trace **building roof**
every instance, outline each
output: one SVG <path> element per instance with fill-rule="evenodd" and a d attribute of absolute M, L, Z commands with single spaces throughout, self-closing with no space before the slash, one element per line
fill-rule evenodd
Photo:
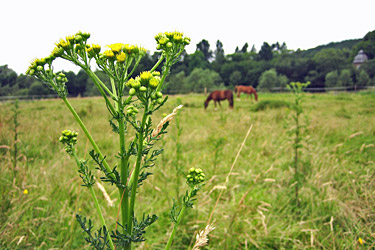
<path fill-rule="evenodd" d="M 353 63 L 356 64 L 360 64 L 366 62 L 368 59 L 367 55 L 362 51 L 364 50 L 360 50 L 356 56 L 355 57 Z"/>

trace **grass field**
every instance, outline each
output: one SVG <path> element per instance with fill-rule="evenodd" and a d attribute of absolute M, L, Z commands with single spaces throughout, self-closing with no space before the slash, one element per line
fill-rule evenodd
<path fill-rule="evenodd" d="M 183 152 L 180 163 L 185 171 L 191 167 L 199 167 L 205 171 L 207 178 L 206 184 L 198 195 L 197 205 L 186 214 L 174 242 L 173 249 L 191 249 L 196 231 L 204 228 L 220 192 L 223 192 L 213 216 L 216 229 L 210 233 L 210 243 L 205 249 L 375 249 L 375 243 L 375 175 L 375 93 L 371 92 L 349 93 L 305 94 L 303 107 L 308 119 L 308 134 L 301 150 L 301 169 L 303 176 L 299 208 L 294 205 L 293 154 L 292 142 L 283 125 L 291 121 L 288 104 L 293 102 L 293 94 L 260 94 L 258 104 L 243 95 L 241 100 L 235 99 L 234 109 L 230 110 L 226 101 L 216 111 L 211 102 L 206 112 L 203 108 L 204 95 L 195 94 L 171 97 L 155 119 L 157 123 L 164 113 L 170 113 L 177 104 L 178 97 L 184 105 L 178 116 L 182 132 L 180 140 Z M 14 180 L 13 157 L 12 103 L 0 103 L 0 196 L 0 249 L 86 249 L 82 231 L 75 219 L 75 214 L 79 213 L 90 217 L 97 222 L 94 206 L 78 175 L 74 161 L 65 153 L 58 139 L 63 129 L 72 129 L 80 132 L 78 147 L 80 157 L 89 159 L 90 145 L 61 100 L 20 101 L 17 175 Z M 160 219 L 147 230 L 147 241 L 138 245 L 139 249 L 163 249 L 173 226 L 168 215 L 177 191 L 181 194 L 187 189 L 185 185 L 178 186 L 175 167 L 176 145 L 174 139 L 177 133 L 173 120 L 168 132 L 159 145 L 165 144 L 165 153 L 159 158 L 151 176 L 140 189 L 136 211 L 139 215 L 156 213 Z M 113 154 L 118 150 L 117 139 L 109 126 L 106 108 L 101 98 L 70 99 L 105 154 Z M 104 185 L 115 205 L 110 207 L 98 189 L 99 198 L 108 222 L 116 221 L 119 199 L 116 188 Z M 226 185 L 225 180 L 246 133 L 251 125 L 253 126 Z M 116 225 L 110 224 L 112 231 Z"/>

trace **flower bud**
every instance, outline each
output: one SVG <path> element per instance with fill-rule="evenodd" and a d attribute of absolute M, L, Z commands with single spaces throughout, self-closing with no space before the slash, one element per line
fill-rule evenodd
<path fill-rule="evenodd" d="M 142 86 L 138 89 L 142 92 L 146 92 L 147 90 L 148 89 L 144 86 Z"/>
<path fill-rule="evenodd" d="M 117 62 L 121 63 L 125 62 L 126 56 L 127 55 L 123 52 L 122 52 L 116 56 Z"/>
<path fill-rule="evenodd" d="M 163 95 L 160 91 L 156 93 L 156 95 L 158 98 L 162 98 Z"/>
<path fill-rule="evenodd" d="M 149 82 L 149 85 L 150 87 L 156 89 L 160 82 L 160 77 L 152 77 Z"/>
<path fill-rule="evenodd" d="M 157 103 L 160 104 L 164 103 L 163 102 L 163 100 L 164 99 L 161 98 L 157 99 Z"/>
<path fill-rule="evenodd" d="M 132 96 L 134 96 L 136 93 L 136 89 L 132 88 L 129 90 L 129 95 Z"/>
<path fill-rule="evenodd" d="M 37 71 L 43 71 L 44 69 L 44 67 L 40 65 L 38 66 L 37 67 Z"/>
<path fill-rule="evenodd" d="M 78 34 L 74 36 L 74 39 L 75 43 L 79 43 L 82 42 L 83 38 L 81 35 Z"/>

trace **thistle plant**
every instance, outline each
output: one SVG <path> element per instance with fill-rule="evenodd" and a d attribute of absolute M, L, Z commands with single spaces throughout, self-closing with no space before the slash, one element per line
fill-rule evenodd
<path fill-rule="evenodd" d="M 303 147 L 302 140 L 303 142 L 303 136 L 306 131 L 307 125 L 301 121 L 300 117 L 303 113 L 302 103 L 303 95 L 303 91 L 311 82 L 302 83 L 298 82 L 292 82 L 287 85 L 287 89 L 291 90 L 294 95 L 294 103 L 291 107 L 294 112 L 292 116 L 294 123 L 291 127 L 288 132 L 289 136 L 293 137 L 294 159 L 294 169 L 295 171 L 294 176 L 296 184 L 295 185 L 295 194 L 296 204 L 299 208 L 299 200 L 298 196 L 299 192 L 299 187 L 301 184 L 301 180 L 299 168 L 299 149 Z"/>
<path fill-rule="evenodd" d="M 150 215 L 139 217 L 140 211 L 135 211 L 135 207 L 138 189 L 151 173 L 150 169 L 155 165 L 156 158 L 162 153 L 163 149 L 152 149 L 166 132 L 169 122 L 177 112 L 177 108 L 154 129 L 152 117 L 155 111 L 164 105 L 168 98 L 163 96 L 162 91 L 165 80 L 173 64 L 177 62 L 185 47 L 190 43 L 190 39 L 179 32 L 167 32 L 156 35 L 157 48 L 161 53 L 160 58 L 150 70 L 141 72 L 137 77 L 133 75 L 142 57 L 146 55 L 146 49 L 133 45 L 118 43 L 108 45 L 103 52 L 100 45 L 88 43 L 89 33 L 80 32 L 60 40 L 49 56 L 33 61 L 26 73 L 43 81 L 59 95 L 72 114 L 93 148 L 90 154 L 93 161 L 79 159 L 75 147 L 77 140 L 77 133 L 69 130 L 64 130 L 59 140 L 65 145 L 65 151 L 75 159 L 83 185 L 88 188 L 94 202 L 100 218 L 100 226 L 97 232 L 92 231 L 94 224 L 81 215 L 77 215 L 77 220 L 88 237 L 84 239 L 97 249 L 132 249 L 132 243 L 144 241 L 145 228 L 158 220 L 156 215 Z M 95 84 L 103 98 L 110 115 L 109 123 L 113 132 L 117 133 L 119 138 L 118 153 L 114 156 L 118 158 L 117 165 L 112 167 L 108 164 L 107 157 L 101 150 L 77 113 L 67 98 L 68 92 L 66 87 L 67 79 L 64 72 L 53 72 L 53 63 L 56 58 L 60 58 L 70 61 L 85 71 Z M 107 225 L 103 216 L 93 188 L 95 180 L 89 166 L 91 162 L 95 163 L 97 168 L 102 172 L 101 180 L 117 187 L 120 203 L 121 219 L 117 223 L 115 230 L 111 230 Z M 175 229 L 179 223 L 186 207 L 192 206 L 193 198 L 198 190 L 198 180 L 205 179 L 202 172 L 195 174 L 191 172 L 188 183 L 191 189 L 184 197 L 184 204 L 175 221 Z M 95 62 L 99 69 L 106 73 L 110 80 L 110 86 L 105 85 L 94 72 L 90 66 Z M 162 71 L 157 73 L 156 69 L 161 64 Z M 136 166 L 132 169 L 129 164 L 134 161 Z M 174 232 L 168 243 L 169 247 L 173 239 Z M 129 136 L 132 132 L 136 136 Z M 126 140 L 127 136 L 133 140 Z"/>

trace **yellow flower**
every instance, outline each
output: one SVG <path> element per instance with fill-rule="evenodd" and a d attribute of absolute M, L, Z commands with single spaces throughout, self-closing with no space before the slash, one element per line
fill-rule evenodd
<path fill-rule="evenodd" d="M 363 240 L 360 236 L 358 239 L 358 242 L 361 246 L 363 244 Z"/>
<path fill-rule="evenodd" d="M 26 189 L 25 188 L 23 192 L 26 196 L 28 194 L 28 190 Z"/>
<path fill-rule="evenodd" d="M 86 48 L 86 51 L 89 57 L 91 58 L 95 56 L 95 53 L 93 47 L 90 47 Z"/>
<path fill-rule="evenodd" d="M 60 40 L 57 44 L 56 42 L 56 46 L 60 48 L 60 47 L 64 49 L 68 49 L 70 46 L 72 44 L 68 41 L 66 41 L 62 39 L 60 39 Z"/>
<path fill-rule="evenodd" d="M 121 63 L 125 62 L 126 56 L 127 55 L 123 52 L 122 52 L 116 56 L 117 61 L 120 63 Z"/>
<path fill-rule="evenodd" d="M 160 81 L 160 77 L 152 77 L 149 82 L 149 84 L 151 88 L 155 88 L 159 85 Z"/>
<path fill-rule="evenodd" d="M 92 48 L 93 48 L 95 53 L 99 53 L 101 50 L 101 46 L 96 44 L 92 44 Z"/>
<path fill-rule="evenodd" d="M 74 44 L 75 38 L 74 36 L 67 36 L 66 39 L 66 41 L 70 43 L 70 44 Z"/>
<path fill-rule="evenodd" d="M 114 59 L 115 56 L 112 50 L 105 50 L 107 51 L 103 51 L 105 52 L 103 53 L 106 58 L 110 59 Z"/>
<path fill-rule="evenodd" d="M 122 49 L 124 46 L 124 44 L 120 43 L 116 43 L 114 44 L 106 46 L 111 49 L 114 53 L 119 53 Z"/>
<path fill-rule="evenodd" d="M 124 51 L 128 53 L 129 54 L 131 54 L 133 51 L 135 46 L 133 45 L 126 44 L 125 46 L 124 44 Z"/>

